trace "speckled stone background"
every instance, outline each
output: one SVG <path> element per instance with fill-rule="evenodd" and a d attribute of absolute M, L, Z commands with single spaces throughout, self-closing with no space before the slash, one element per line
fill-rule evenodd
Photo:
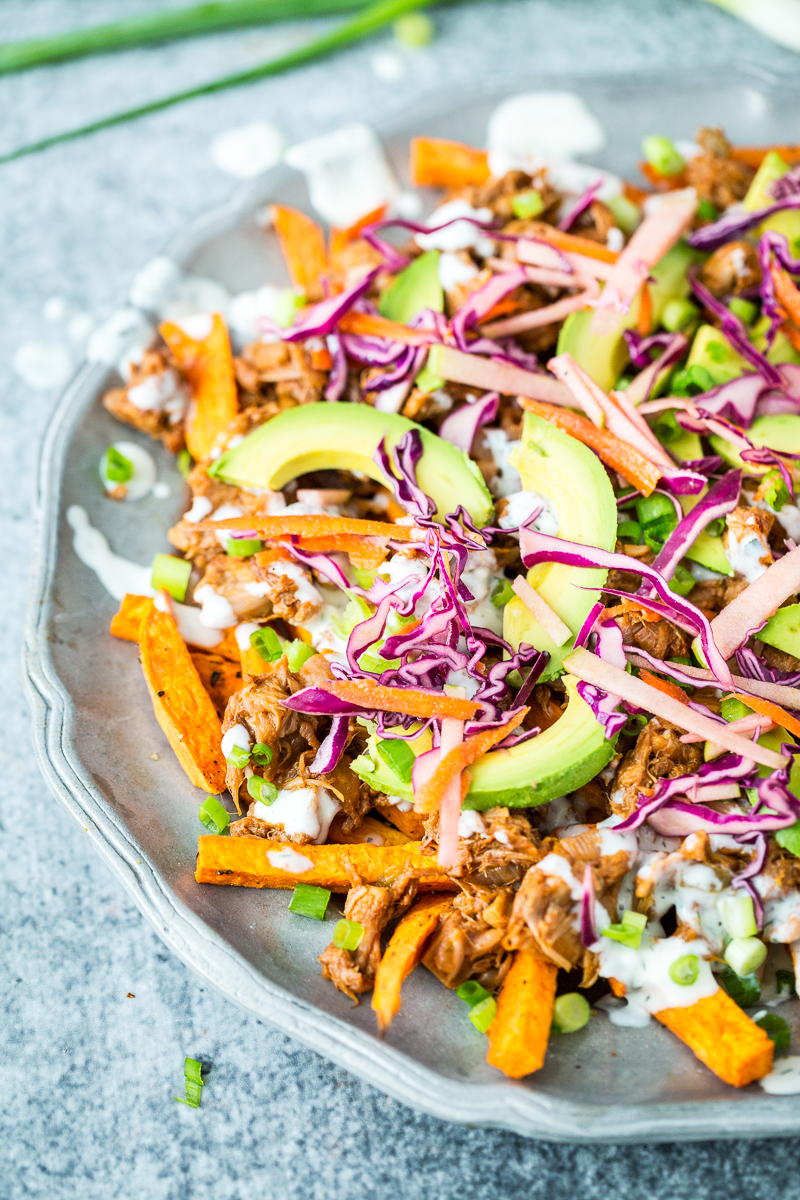
<path fill-rule="evenodd" d="M 355 1200 L 362 1197 L 450 1200 L 623 1197 L 627 1200 L 789 1200 L 800 1195 L 800 1150 L 794 1140 L 626 1148 L 551 1146 L 492 1131 L 458 1127 L 415 1114 L 217 997 L 172 958 L 48 794 L 33 763 L 19 673 L 19 648 L 31 547 L 31 503 L 37 446 L 55 396 L 31 391 L 12 372 L 11 359 L 20 342 L 52 335 L 41 306 L 55 295 L 98 319 L 119 303 L 135 271 L 188 220 L 227 197 L 234 183 L 211 163 L 207 148 L 213 134 L 258 118 L 277 122 L 291 141 L 362 115 L 376 121 L 400 112 L 409 99 L 437 85 L 467 81 L 483 71 L 607 73 L 742 63 L 795 75 L 800 59 L 700 0 L 496 0 L 438 12 L 436 44 L 405 57 L 402 80 L 382 83 L 370 67 L 375 53 L 392 49 L 388 34 L 325 63 L 189 105 L 0 168 L 0 538 L 2 570 L 0 689 L 2 748 L 0 776 L 0 1197 L 93 1200 L 260 1197 L 264 1200 Z M 305 38 L 299 27 L 219 35 L 202 41 L 50 68 L 0 80 L 0 150 L 264 59 Z M 0 40 L 43 33 L 154 7 L 157 0 L 2 0 Z M 200 1111 L 174 1104 L 185 1054 L 201 1057 L 211 1068 Z"/>

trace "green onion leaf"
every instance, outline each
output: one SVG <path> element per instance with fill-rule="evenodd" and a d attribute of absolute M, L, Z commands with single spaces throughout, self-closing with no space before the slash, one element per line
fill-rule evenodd
<path fill-rule="evenodd" d="M 315 648 L 302 640 L 293 640 L 292 642 L 285 644 L 284 648 L 290 672 L 297 673 L 306 661 L 316 654 Z"/>
<path fill-rule="evenodd" d="M 193 466 L 191 455 L 187 449 L 183 449 L 179 453 L 176 460 L 176 465 L 178 470 L 184 478 L 188 478 Z"/>
<path fill-rule="evenodd" d="M 534 189 L 515 194 L 512 198 L 512 209 L 514 216 L 520 219 L 532 219 L 538 216 L 543 210 L 544 206 L 541 192 Z"/>
<path fill-rule="evenodd" d="M 667 177 L 678 175 L 686 167 L 686 162 L 676 149 L 673 143 L 669 138 L 659 135 L 649 135 L 642 140 L 642 152 L 647 162 L 660 174 Z"/>
<path fill-rule="evenodd" d="M 586 998 L 578 993 L 567 993 L 556 998 L 553 1009 L 552 1027 L 555 1032 L 562 1034 L 566 1034 L 578 1031 L 588 1023 L 591 1014 L 591 1010 Z"/>
<path fill-rule="evenodd" d="M 279 295 L 274 310 L 274 321 L 283 328 L 288 328 L 293 324 L 298 310 L 306 306 L 306 298 L 303 291 L 292 288 L 284 288 Z"/>
<path fill-rule="evenodd" d="M 226 757 L 226 762 L 237 769 L 242 770 L 249 764 L 251 756 L 251 752 L 248 748 L 234 744 Z"/>
<path fill-rule="evenodd" d="M 642 212 L 636 204 L 623 195 L 607 200 L 607 205 L 610 209 L 615 219 L 617 225 L 624 233 L 629 234 L 633 233 L 640 223 L 642 218 Z"/>
<path fill-rule="evenodd" d="M 259 766 L 266 767 L 272 762 L 273 754 L 271 747 L 265 743 L 255 743 L 251 751 L 252 760 Z"/>
<path fill-rule="evenodd" d="M 767 952 L 765 944 L 757 937 L 750 936 L 741 938 L 735 938 L 730 941 L 724 952 L 724 958 L 727 964 L 740 976 L 745 976 L 754 973 L 765 961 Z"/>
<path fill-rule="evenodd" d="M 720 913 L 725 930 L 731 938 L 748 938 L 756 935 L 758 931 L 752 898 L 748 893 L 741 892 L 737 895 L 725 897 L 718 902 L 717 906 Z"/>
<path fill-rule="evenodd" d="M 343 918 L 337 922 L 334 928 L 332 941 L 335 947 L 353 951 L 358 948 L 364 933 L 364 926 L 360 923 L 347 920 Z"/>
<path fill-rule="evenodd" d="M 427 362 L 420 371 L 415 379 L 415 385 L 423 394 L 427 395 L 444 387 L 446 380 L 429 366 Z"/>
<path fill-rule="evenodd" d="M 742 718 L 751 715 L 753 711 L 749 708 L 740 700 L 732 696 L 724 696 L 720 703 L 720 714 L 725 721 L 731 722 Z"/>
<path fill-rule="evenodd" d="M 755 1018 L 755 1023 L 765 1031 L 774 1044 L 775 1051 L 779 1052 L 789 1049 L 791 1037 L 789 1027 L 786 1021 L 775 1013 L 764 1013 L 761 1017 Z"/>
<path fill-rule="evenodd" d="M 164 589 L 178 602 L 184 601 L 191 573 L 191 562 L 171 555 L 160 553 L 155 555 L 152 563 L 151 586 L 157 591 Z"/>
<path fill-rule="evenodd" d="M 109 481 L 115 483 L 126 483 L 130 481 L 134 473 L 134 463 L 112 445 L 107 448 L 100 460 L 100 474 L 103 481 Z"/>
<path fill-rule="evenodd" d="M 687 954 L 681 956 L 672 963 L 668 972 L 670 979 L 675 983 L 681 986 L 691 986 L 696 982 L 700 971 L 700 960 L 696 954 Z"/>
<path fill-rule="evenodd" d="M 644 528 L 659 520 L 666 518 L 671 518 L 678 522 L 674 504 L 666 495 L 655 492 L 649 496 L 637 499 L 635 506 L 638 519 Z"/>
<path fill-rule="evenodd" d="M 602 931 L 602 935 L 633 949 L 638 950 L 640 946 L 642 937 L 647 921 L 646 915 L 627 910 L 623 914 L 622 922 L 618 924 L 613 924 Z"/>
<path fill-rule="evenodd" d="M 400 779 L 404 783 L 411 783 L 412 775 L 415 758 L 414 752 L 407 741 L 397 738 L 378 740 L 376 749 L 379 756 Z"/>
<path fill-rule="evenodd" d="M 478 1031 L 482 1033 L 487 1032 L 496 1014 L 497 1008 L 497 1004 L 493 997 L 489 996 L 471 1007 L 469 1013 L 469 1018 Z"/>
<path fill-rule="evenodd" d="M 229 556 L 248 557 L 260 552 L 263 548 L 263 543 L 260 539 L 238 538 L 229 538 L 227 545 L 227 553 Z"/>
<path fill-rule="evenodd" d="M 476 981 L 472 980 L 467 980 L 456 989 L 457 996 L 471 1007 L 472 1007 L 490 997 L 491 993 Z"/>
<path fill-rule="evenodd" d="M 330 890 L 316 886 L 298 883 L 295 888 L 288 907 L 291 912 L 302 916 L 322 921 L 325 916 L 327 907 L 331 894 Z"/>
<path fill-rule="evenodd" d="M 739 1006 L 744 1008 L 752 1006 L 758 1002 L 761 996 L 761 984 L 756 974 L 740 976 L 727 965 L 719 974 L 718 978 L 721 985 L 728 994 Z"/>
<path fill-rule="evenodd" d="M 397 20 L 393 26 L 393 33 L 395 38 L 399 43 L 412 49 L 418 49 L 430 44 L 436 34 L 433 23 L 427 16 L 421 13 L 411 13 Z"/>
<path fill-rule="evenodd" d="M 229 815 L 226 809 L 215 796 L 209 795 L 199 808 L 198 815 L 201 822 L 212 834 L 221 835 L 229 825 Z"/>
<path fill-rule="evenodd" d="M 250 637 L 250 645 L 255 649 L 262 660 L 268 662 L 278 662 L 284 653 L 283 644 L 275 631 L 269 626 L 265 626 L 253 632 Z"/>
<path fill-rule="evenodd" d="M 687 596 L 693 589 L 696 582 L 691 572 L 680 564 L 678 564 L 675 569 L 673 576 L 669 583 L 669 589 L 681 596 Z"/>
<path fill-rule="evenodd" d="M 710 201 L 706 199 L 703 199 L 698 203 L 697 214 L 701 219 L 708 221 L 715 221 L 720 214 L 720 210 Z"/>
<path fill-rule="evenodd" d="M 195 1108 L 200 1107 L 202 1090 L 204 1083 L 202 1076 L 202 1064 L 197 1060 L 187 1057 L 184 1066 L 184 1076 L 185 1098 L 173 1097 L 176 1101 Z"/>
<path fill-rule="evenodd" d="M 675 410 L 669 409 L 657 415 L 653 422 L 652 429 L 660 441 L 668 445 L 686 432 L 678 425 L 676 417 Z"/>
<path fill-rule="evenodd" d="M 775 976 L 776 990 L 779 995 L 787 992 L 791 995 L 796 993 L 796 979 L 794 971 L 787 969 L 778 969 Z"/>
<path fill-rule="evenodd" d="M 277 787 L 272 783 L 255 774 L 247 780 L 247 790 L 252 799 L 267 806 L 271 805 L 276 800 L 278 793 Z"/>
<path fill-rule="evenodd" d="M 693 302 L 685 298 L 675 298 L 666 304 L 662 313 L 661 322 L 664 328 L 670 332 L 683 332 L 696 323 L 700 315 L 700 310 Z"/>
<path fill-rule="evenodd" d="M 709 391 L 715 386 L 715 381 L 707 369 L 699 365 L 694 365 L 680 370 L 673 376 L 671 388 L 672 396 L 686 397 Z"/>
<path fill-rule="evenodd" d="M 508 579 L 500 579 L 495 584 L 492 590 L 490 598 L 493 605 L 498 608 L 502 607 L 508 603 L 515 595 L 511 583 Z"/>
<path fill-rule="evenodd" d="M 641 544 L 642 528 L 638 522 L 630 520 L 625 520 L 618 523 L 617 534 L 618 538 L 630 538 L 637 544 Z"/>
<path fill-rule="evenodd" d="M 745 325 L 751 325 L 754 321 L 758 312 L 758 307 L 754 302 L 738 297 L 733 297 L 728 303 L 728 307 L 731 312 L 742 320 Z"/>
<path fill-rule="evenodd" d="M 728 348 L 724 343 L 717 341 L 711 341 L 707 343 L 706 348 L 708 355 L 713 362 L 720 364 L 726 361 L 729 353 Z"/>

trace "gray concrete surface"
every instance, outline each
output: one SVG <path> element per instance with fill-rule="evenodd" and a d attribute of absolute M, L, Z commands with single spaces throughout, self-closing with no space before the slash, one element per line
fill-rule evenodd
<path fill-rule="evenodd" d="M 501 1200 L 510 1197 L 770 1200 L 800 1196 L 799 1155 L 794 1141 L 628 1148 L 550 1146 L 491 1131 L 462 1128 L 416 1115 L 216 997 L 171 957 L 48 794 L 33 764 L 19 674 L 19 646 L 31 545 L 31 501 L 37 446 L 54 397 L 29 391 L 10 370 L 14 348 L 46 330 L 41 305 L 55 295 L 98 318 L 116 306 L 133 274 L 186 221 L 224 198 L 233 184 L 211 164 L 206 150 L 212 134 L 259 117 L 277 121 L 291 140 L 366 113 L 372 121 L 394 114 L 422 88 L 467 80 L 480 70 L 608 72 L 747 63 L 796 74 L 800 60 L 699 0 L 497 0 L 439 13 L 436 45 L 408 60 L 405 79 L 392 85 L 376 80 L 368 65 L 387 37 L 294 74 L 193 104 L 0 168 L 0 539 L 3 567 L 0 673 L 2 752 L 0 779 L 0 996 L 0 1198 L 171 1200 L 184 1197 L 344 1200 L 371 1197 Z M 249 31 L 0 79 L 0 145 L 3 149 L 269 56 L 305 35 L 291 28 L 277 32 Z M 156 0 L 2 0 L 0 39 L 31 35 L 148 8 Z M 201 1110 L 175 1105 L 185 1054 L 199 1055 L 212 1067 Z"/>

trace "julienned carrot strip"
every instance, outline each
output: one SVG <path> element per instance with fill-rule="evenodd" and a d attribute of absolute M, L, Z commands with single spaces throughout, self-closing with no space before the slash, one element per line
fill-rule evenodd
<path fill-rule="evenodd" d="M 436 927 L 440 914 L 448 909 L 452 902 L 450 897 L 428 896 L 417 902 L 398 924 L 386 948 L 376 973 L 372 1002 L 372 1007 L 376 1014 L 379 1033 L 384 1035 L 401 1007 L 401 987 L 403 982 L 420 962 L 426 943 Z"/>
<path fill-rule="evenodd" d="M 127 594 L 122 599 L 119 610 L 112 618 L 109 632 L 114 636 L 121 639 L 136 642 L 140 640 L 142 626 L 153 606 L 153 601 L 150 597 Z"/>
<path fill-rule="evenodd" d="M 319 277 L 327 271 L 328 261 L 323 231 L 309 216 L 291 207 L 272 205 L 271 212 L 274 227 L 278 236 L 286 262 L 292 284 L 306 292 L 318 285 Z"/>
<path fill-rule="evenodd" d="M 652 299 L 649 286 L 646 283 L 642 285 L 640 307 L 637 322 L 637 331 L 644 336 L 648 335 L 650 331 L 652 319 Z"/>
<path fill-rule="evenodd" d="M 417 137 L 410 141 L 410 171 L 412 183 L 417 186 L 430 186 L 453 187 L 485 183 L 490 177 L 487 152 L 462 143 L 445 139 Z"/>
<path fill-rule="evenodd" d="M 587 238 L 565 232 L 553 227 L 537 227 L 537 236 L 562 250 L 578 253 L 608 263 L 615 263 L 619 257 L 619 253 L 609 250 L 606 246 Z"/>
<path fill-rule="evenodd" d="M 648 670 L 640 669 L 640 676 L 646 683 L 683 704 L 689 704 L 689 699 L 685 692 L 677 685 L 668 680 L 659 678 Z"/>
<path fill-rule="evenodd" d="M 208 457 L 219 436 L 238 415 L 237 391 L 230 340 L 225 323 L 219 314 L 214 314 L 210 331 L 201 341 L 193 338 L 179 325 L 169 322 L 161 323 L 160 333 L 189 379 L 193 395 L 185 423 L 185 440 L 191 455 L 199 461 Z"/>
<path fill-rule="evenodd" d="M 742 1087 L 768 1074 L 772 1067 L 774 1047 L 769 1037 L 721 988 L 690 1006 L 663 1010 L 655 1014 L 657 1019 L 689 1047 L 700 1060 L 724 1081 L 736 1087 Z"/>
<path fill-rule="evenodd" d="M 385 546 L 354 535 L 339 535 L 335 537 L 321 538 L 300 538 L 296 543 L 298 549 L 311 553 L 347 553 L 353 566 L 366 569 L 376 568 L 385 560 L 389 552 Z M 278 541 L 278 545 L 284 544 Z"/>
<path fill-rule="evenodd" d="M 792 323 L 786 320 L 781 327 L 781 331 L 785 336 L 795 350 L 800 352 L 800 330 Z"/>
<path fill-rule="evenodd" d="M 587 418 L 569 410 L 526 398 L 520 398 L 522 407 L 548 421 L 594 450 L 602 460 L 646 496 L 650 495 L 656 487 L 661 476 L 659 469 L 635 449 L 604 429 L 599 428 Z"/>
<path fill-rule="evenodd" d="M 429 779 L 415 793 L 415 803 L 414 807 L 416 812 L 430 812 L 438 810 L 441 797 L 450 782 L 465 771 L 469 766 L 517 728 L 528 713 L 528 708 L 523 708 L 504 725 L 499 728 L 485 730 L 468 738 L 452 750 L 441 760 Z M 452 701 L 460 705 L 472 704 L 471 701 Z M 462 716 L 461 712 L 457 713 L 451 712 L 447 716 Z"/>
<path fill-rule="evenodd" d="M 735 160 L 743 163 L 757 170 L 767 153 L 772 151 L 776 152 L 790 165 L 800 161 L 800 144 L 786 144 L 784 145 L 774 145 L 763 147 L 743 147 L 735 146 L 731 148 L 730 157 Z"/>
<path fill-rule="evenodd" d="M 785 308 L 795 325 L 800 326 L 800 292 L 786 272 L 774 263 L 770 263 L 770 274 L 774 285 L 777 298 L 781 305 Z"/>
<path fill-rule="evenodd" d="M 319 687 L 342 700 L 362 707 L 400 713 L 425 718 L 435 716 L 466 720 L 474 716 L 478 706 L 474 701 L 452 697 L 439 693 L 408 688 L 388 687 L 369 680 L 333 680 L 320 683 Z"/>
<path fill-rule="evenodd" d="M 430 331 L 417 330 L 378 315 L 352 311 L 343 315 L 338 326 L 341 332 L 375 337 L 417 346 L 429 345 L 436 340 L 435 335 Z"/>
<path fill-rule="evenodd" d="M 348 228 L 338 228 L 332 227 L 330 231 L 328 256 L 331 264 L 337 265 L 340 254 L 348 244 L 358 238 L 364 228 L 382 219 L 386 209 L 385 204 L 365 215 Z"/>
<path fill-rule="evenodd" d="M 765 699 L 734 692 L 733 696 L 760 715 L 767 717 L 776 725 L 790 732 L 800 738 L 800 720 L 786 712 L 782 707 L 775 703 Z"/>
<path fill-rule="evenodd" d="M 334 537 L 353 535 L 360 537 L 383 537 L 398 541 L 419 541 L 419 531 L 412 527 L 356 518 L 298 514 L 280 515 L 272 516 L 250 515 L 216 522 L 212 520 L 198 522 L 196 528 L 201 531 L 213 531 L 225 529 L 252 530 L 265 540 L 284 537 L 294 534 L 305 538 Z"/>
<path fill-rule="evenodd" d="M 552 1019 L 558 969 L 553 964 L 543 961 L 527 950 L 518 950 L 505 980 L 497 1001 L 497 1012 L 487 1032 L 489 1043 L 487 1062 L 512 1078 L 521 1078 L 541 1068 L 545 1059 Z"/>

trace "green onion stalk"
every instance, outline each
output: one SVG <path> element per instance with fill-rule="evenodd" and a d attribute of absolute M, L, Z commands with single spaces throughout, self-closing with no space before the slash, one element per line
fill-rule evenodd
<path fill-rule="evenodd" d="M 431 0 L 376 0 L 331 31 L 276 58 L 256 66 L 103 118 L 72 130 L 64 131 L 24 146 L 0 156 L 0 164 L 32 154 L 56 145 L 160 111 L 188 100 L 259 81 L 316 60 L 329 53 L 353 44 L 374 33 L 405 14 L 428 5 Z"/>

